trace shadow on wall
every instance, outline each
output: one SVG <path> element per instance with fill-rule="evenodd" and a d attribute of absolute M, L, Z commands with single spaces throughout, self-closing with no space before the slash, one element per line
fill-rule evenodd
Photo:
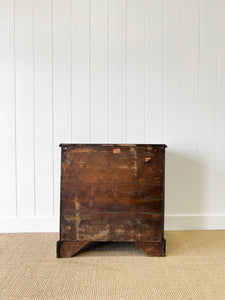
<path fill-rule="evenodd" d="M 166 150 L 165 192 L 165 211 L 166 215 L 194 215 L 211 214 L 215 213 L 215 166 L 213 162 L 198 158 L 198 154 L 184 153 L 178 153 L 169 149 Z"/>

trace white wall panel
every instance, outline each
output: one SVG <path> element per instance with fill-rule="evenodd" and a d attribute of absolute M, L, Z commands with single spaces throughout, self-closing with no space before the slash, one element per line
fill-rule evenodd
<path fill-rule="evenodd" d="M 71 1 L 67 0 L 63 1 L 59 0 L 55 0 L 53 3 L 53 76 L 53 129 L 53 150 L 54 166 L 53 170 L 54 176 L 54 215 L 58 215 L 60 205 L 59 201 L 60 191 L 60 158 L 61 152 L 59 146 L 60 143 L 66 143 L 71 142 L 72 137 L 71 114 L 72 116 L 71 103 L 72 98 L 71 91 L 71 81 L 72 67 L 71 63 L 72 59 L 71 42 L 71 13 L 72 15 L 71 6 Z"/>
<path fill-rule="evenodd" d="M 215 208 L 214 204 L 215 198 L 215 173 L 216 151 L 216 116 L 217 94 L 217 7 L 214 0 L 205 0 L 200 2 L 201 6 L 200 17 L 200 47 L 199 92 L 199 161 L 201 169 L 200 182 L 202 190 L 202 195 L 198 202 L 198 211 L 204 214 L 209 213 L 214 213 Z"/>
<path fill-rule="evenodd" d="M 145 35 L 145 0 L 128 0 L 127 3 L 127 143 L 144 143 L 145 135 L 145 112 L 145 93 L 145 45 L 144 41 Z"/>
<path fill-rule="evenodd" d="M 89 9 L 90 9 L 89 0 L 73 0 L 72 3 L 72 141 L 75 143 L 84 143 L 90 140 L 90 98 L 89 67 L 89 45 L 90 37 L 89 33 L 90 29 L 89 16 L 90 18 Z"/>
<path fill-rule="evenodd" d="M 126 116 L 126 100 L 127 102 L 126 93 L 126 40 L 126 0 L 110 0 L 109 3 L 109 71 L 109 143 L 126 143 L 126 133 L 127 129 Z"/>
<path fill-rule="evenodd" d="M 91 136 L 90 141 L 93 143 L 104 143 L 109 141 L 109 123 L 108 119 L 109 115 L 109 67 L 108 53 L 109 43 L 109 39 L 108 35 L 109 29 L 109 5 L 108 0 L 92 0 L 90 3 L 90 101 L 90 108 L 91 112 L 90 116 L 91 132 Z"/>
<path fill-rule="evenodd" d="M 17 177 L 17 212 L 19 217 L 27 216 L 31 216 L 35 214 L 35 198 L 34 155 L 34 75 L 34 54 L 33 50 L 34 38 L 33 32 L 34 28 L 34 12 L 33 1 L 25 0 L 15 0 L 15 69 L 16 91 L 16 141 Z"/>
<path fill-rule="evenodd" d="M 8 0 L 0 0 L 0 123 L 1 143 L 0 152 L 1 168 L 0 231 L 58 231 L 60 184 L 60 143 L 168 143 L 166 154 L 166 229 L 225 229 L 225 158 L 225 0 L 64 0 Z"/>
<path fill-rule="evenodd" d="M 35 193 L 36 205 L 35 210 L 37 216 L 51 216 L 53 212 L 53 152 L 52 154 L 53 145 L 52 128 L 53 130 L 52 117 L 52 0 L 35 0 L 34 5 L 34 86 L 34 107 L 35 111 L 34 118 L 35 129 L 34 127 L 35 137 Z"/>
<path fill-rule="evenodd" d="M 180 99 L 181 105 L 181 153 L 180 157 L 181 167 L 181 210 L 183 214 L 188 214 L 197 213 L 198 207 L 197 205 L 202 196 L 201 191 L 202 190 L 200 176 L 201 178 L 201 166 L 198 161 L 198 123 L 199 91 L 198 87 L 199 79 L 198 75 L 199 65 L 199 31 L 200 27 L 199 20 L 199 16 L 200 10 L 199 1 L 193 0 L 184 0 L 181 10 L 181 95 Z"/>
<path fill-rule="evenodd" d="M 146 0 L 145 13 L 145 143 L 161 143 L 163 139 L 163 54 L 163 0 Z"/>
<path fill-rule="evenodd" d="M 164 124 L 163 133 L 163 141 L 169 146 L 167 154 L 166 185 L 166 198 L 167 196 L 166 211 L 169 214 L 177 214 L 181 213 L 181 161 L 180 157 L 181 141 L 181 64 L 181 10 L 182 8 L 180 0 L 164 1 L 164 18 L 163 22 L 164 26 L 164 38 L 163 49 L 164 71 L 163 94 L 163 126 Z"/>
<path fill-rule="evenodd" d="M 217 110 L 217 129 L 216 154 L 216 190 L 215 207 L 216 213 L 220 214 L 225 212 L 225 186 L 224 188 L 225 180 L 225 0 L 218 0 L 218 9 L 217 24 L 218 28 L 217 57 L 217 104 L 216 102 Z"/>
<path fill-rule="evenodd" d="M 16 216 L 16 172 L 15 149 L 15 90 L 14 69 L 15 65 L 14 56 L 14 1 L 5 0 L 0 2 L 1 6 L 0 13 L 0 84 L 0 147 L 1 151 L 0 158 L 1 171 L 0 180 L 1 184 L 0 212 L 0 216 Z"/>

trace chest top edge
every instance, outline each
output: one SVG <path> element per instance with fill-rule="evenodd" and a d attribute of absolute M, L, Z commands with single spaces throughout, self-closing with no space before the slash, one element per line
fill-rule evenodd
<path fill-rule="evenodd" d="M 76 143 L 71 144 L 67 143 L 62 143 L 58 146 L 62 148 L 69 147 L 69 148 L 86 147 L 121 147 L 144 147 L 149 146 L 153 148 L 167 148 L 167 145 L 165 144 L 92 144 L 94 143 L 90 144 L 86 143 L 82 144 Z"/>

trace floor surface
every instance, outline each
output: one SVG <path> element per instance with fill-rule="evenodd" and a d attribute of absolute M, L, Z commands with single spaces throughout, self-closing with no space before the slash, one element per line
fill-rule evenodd
<path fill-rule="evenodd" d="M 165 233 L 167 241 L 167 256 L 159 258 L 147 257 L 134 243 L 92 243 L 76 256 L 71 258 L 56 259 L 56 242 L 59 234 L 50 233 L 0 234 L 0 299 L 70 299 L 83 300 L 128 299 L 132 300 L 139 299 L 143 300 L 152 299 L 173 299 L 177 300 L 194 299 L 225 300 L 225 231 L 181 231 Z"/>

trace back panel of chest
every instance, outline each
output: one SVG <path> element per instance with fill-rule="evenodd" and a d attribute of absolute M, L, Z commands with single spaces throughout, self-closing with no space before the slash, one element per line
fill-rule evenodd
<path fill-rule="evenodd" d="M 163 234 L 164 220 L 164 175 L 165 145 L 118 145 L 86 144 L 62 144 L 62 150 L 61 173 L 61 197 L 60 220 L 60 242 L 78 242 L 101 241 L 130 241 L 142 243 L 158 243 L 162 244 L 164 240 Z"/>

